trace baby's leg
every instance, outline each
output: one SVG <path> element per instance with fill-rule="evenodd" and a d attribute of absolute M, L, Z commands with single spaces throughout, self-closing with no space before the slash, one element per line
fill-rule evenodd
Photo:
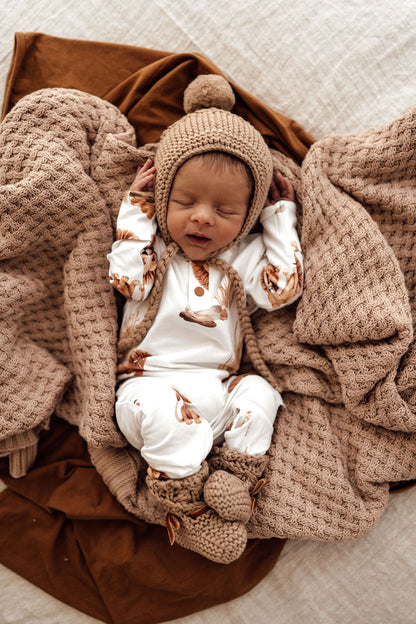
<path fill-rule="evenodd" d="M 255 507 L 256 498 L 268 480 L 262 477 L 268 462 L 267 451 L 270 446 L 277 411 L 282 402 L 280 394 L 264 379 L 255 375 L 247 375 L 233 378 L 227 382 L 226 389 L 227 396 L 224 413 L 224 446 L 214 446 L 211 452 L 210 463 L 211 474 L 204 487 L 205 502 L 223 518 L 230 521 L 237 521 L 247 524 Z"/>
<path fill-rule="evenodd" d="M 228 448 L 251 454 L 265 454 L 270 446 L 273 430 L 273 426 L 279 406 L 283 404 L 281 396 L 268 382 L 258 375 L 244 375 L 231 379 L 228 383 L 228 396 L 226 401 L 225 412 L 227 426 L 224 434 L 225 444 Z"/>
<path fill-rule="evenodd" d="M 147 377 L 141 377 L 128 380 L 121 385 L 117 393 L 116 418 L 120 429 L 130 444 L 140 450 L 142 456 L 152 468 L 163 473 L 172 478 L 183 478 L 197 473 L 201 468 L 202 462 L 208 454 L 213 444 L 212 430 L 209 424 L 195 412 L 187 399 L 165 381 Z"/>

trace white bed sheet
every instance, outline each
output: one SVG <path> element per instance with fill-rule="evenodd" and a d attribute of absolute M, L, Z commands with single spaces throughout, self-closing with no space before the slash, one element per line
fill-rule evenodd
<path fill-rule="evenodd" d="M 129 44 L 176 52 L 199 52 L 210 58 L 228 77 L 275 109 L 297 120 L 316 138 L 332 133 L 353 132 L 390 121 L 416 102 L 416 0 L 408 0 L 267 0 L 88 0 L 69 1 L 58 0 L 7 0 L 0 5 L 0 90 L 2 94 L 12 55 L 14 31 L 35 31 L 61 37 Z M 288 541 L 273 571 L 252 591 L 236 600 L 176 621 L 184 624 L 249 623 L 305 624 L 314 621 L 320 624 L 414 624 L 416 609 L 414 582 L 416 575 L 416 492 L 416 488 L 393 496 L 385 513 L 376 527 L 357 542 L 340 544 Z M 91 624 L 97 621 L 59 602 L 0 565 L 0 624 Z"/>

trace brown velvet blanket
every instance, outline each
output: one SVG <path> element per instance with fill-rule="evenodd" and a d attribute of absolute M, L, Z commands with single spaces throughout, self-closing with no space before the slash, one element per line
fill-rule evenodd
<path fill-rule="evenodd" d="M 139 520 L 124 510 L 111 495 L 89 459 L 85 443 L 74 428 L 61 419 L 53 418 L 50 430 L 41 433 L 36 462 L 26 477 L 18 479 L 4 478 L 10 488 L 0 494 L 0 562 L 56 598 L 89 615 L 109 624 L 153 624 L 179 618 L 240 596 L 254 587 L 275 566 L 285 540 L 251 540 L 240 559 L 227 565 L 217 564 L 177 545 L 170 546 L 165 529 Z M 0 476 L 8 474 L 6 460 L 0 460 Z"/>

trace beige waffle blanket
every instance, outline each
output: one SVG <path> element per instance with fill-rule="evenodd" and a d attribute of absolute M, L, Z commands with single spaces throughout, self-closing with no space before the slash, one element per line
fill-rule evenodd
<path fill-rule="evenodd" d="M 257 313 L 254 322 L 260 348 L 281 385 L 286 407 L 279 412 L 267 473 L 269 482 L 262 492 L 249 527 L 251 537 L 292 537 L 338 540 L 358 538 L 376 522 L 386 506 L 390 483 L 416 479 L 416 421 L 415 417 L 416 355 L 413 340 L 413 317 L 415 313 L 415 273 L 416 187 L 415 178 L 416 108 L 391 124 L 354 135 L 329 136 L 317 142 L 310 150 L 301 169 L 285 156 L 274 152 L 276 166 L 292 179 L 301 208 L 302 244 L 305 260 L 305 291 L 298 306 L 271 314 Z M 144 150 L 136 150 L 134 130 L 117 108 L 93 96 L 73 90 L 56 89 L 37 92 L 20 100 L 0 125 L 1 242 L 0 417 L 0 454 L 9 456 L 11 475 L 24 475 L 35 459 L 39 431 L 47 426 L 53 412 L 78 427 L 90 450 L 92 460 L 114 494 L 130 512 L 149 522 L 163 523 L 163 515 L 148 501 L 143 481 L 144 465 L 137 452 L 126 446 L 113 421 L 117 312 L 114 295 L 108 283 L 106 254 L 111 246 L 121 195 L 131 179 Z"/>

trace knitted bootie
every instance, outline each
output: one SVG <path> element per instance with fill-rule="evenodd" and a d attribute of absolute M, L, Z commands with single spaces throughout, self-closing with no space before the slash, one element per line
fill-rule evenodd
<path fill-rule="evenodd" d="M 260 478 L 264 471 L 268 462 L 268 457 L 264 455 L 252 455 L 224 447 L 216 447 L 212 449 L 209 461 L 211 474 L 204 485 L 204 497 L 207 504 L 214 509 L 223 518 L 230 521 L 236 521 L 246 524 L 250 518 L 255 508 L 258 494 L 268 479 Z"/>
<path fill-rule="evenodd" d="M 246 547 L 247 537 L 245 526 L 238 521 L 229 521 L 221 517 L 203 501 L 203 488 L 209 473 L 208 463 L 204 461 L 201 469 L 197 474 L 181 479 L 152 479 L 149 475 L 145 480 L 150 491 L 166 512 L 166 524 L 171 545 L 175 542 L 181 546 L 196 552 L 209 559 L 218 563 L 229 563 L 240 557 Z"/>

